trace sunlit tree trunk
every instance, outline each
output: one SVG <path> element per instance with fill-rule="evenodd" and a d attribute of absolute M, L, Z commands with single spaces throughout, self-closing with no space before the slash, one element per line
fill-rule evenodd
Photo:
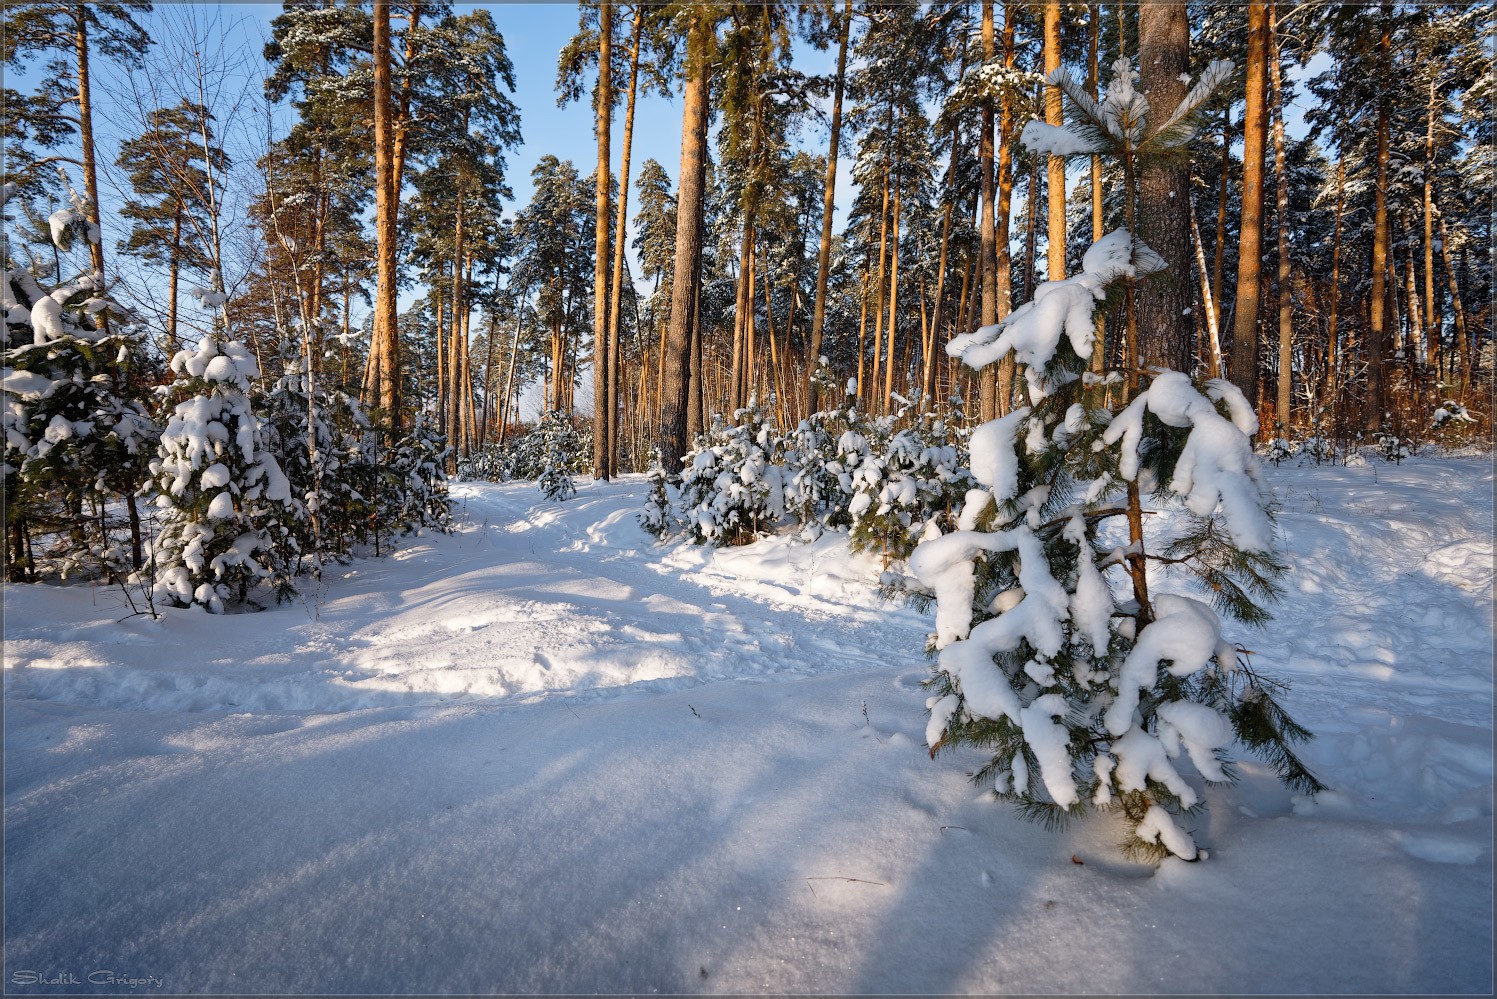
<path fill-rule="evenodd" d="M 979 138 L 979 171 L 980 175 L 979 266 L 981 297 L 980 325 L 986 326 L 996 322 L 997 283 L 997 240 L 994 222 L 994 152 L 993 145 L 994 111 L 991 100 L 984 100 L 982 108 L 981 131 Z M 989 365 L 979 373 L 980 414 L 983 420 L 991 420 L 999 415 L 999 390 L 996 369 Z M 981 40 L 985 62 L 992 59 L 995 52 L 993 0 L 983 0 L 981 11 Z"/>
<path fill-rule="evenodd" d="M 809 407 L 814 412 L 821 408 L 819 388 L 812 377 L 818 367 L 822 351 L 834 213 L 834 193 L 838 159 L 848 46 L 852 16 L 852 0 L 846 0 L 840 29 L 836 73 L 834 80 L 833 101 L 824 189 L 822 221 L 808 365 Z"/>
<path fill-rule="evenodd" d="M 1291 424 L 1293 365 L 1292 267 L 1289 250 L 1288 167 L 1284 127 L 1281 64 L 1276 5 L 1270 5 L 1270 38 L 1269 69 L 1272 111 L 1272 133 L 1275 163 L 1279 356 L 1276 402 L 1277 420 L 1286 433 Z"/>
<path fill-rule="evenodd" d="M 702 219 L 704 205 L 702 176 L 707 134 L 709 77 L 709 49 L 713 28 L 707 8 L 699 6 L 692 8 L 686 58 L 681 160 L 677 215 L 675 278 L 672 288 L 672 306 L 663 359 L 660 449 L 665 469 L 672 474 L 679 472 L 688 444 L 688 414 L 692 384 L 691 373 L 695 303 L 694 279 L 701 253 Z"/>
<path fill-rule="evenodd" d="M 1064 158 L 1050 155 L 1047 160 L 1047 279 L 1060 281 L 1066 277 L 1066 184 Z M 1046 0 L 1043 21 L 1043 53 L 1044 71 L 1047 77 L 1061 65 L 1061 17 L 1060 0 Z M 1063 124 L 1061 88 L 1047 84 L 1045 88 L 1044 115 L 1046 123 L 1057 127 Z"/>
<path fill-rule="evenodd" d="M 1178 160 L 1145 160 L 1138 172 L 1138 236 L 1167 262 L 1167 268 L 1139 283 L 1137 296 L 1138 322 L 1143 334 L 1141 345 L 1144 363 L 1190 373 L 1193 367 L 1193 333 L 1189 313 L 1193 295 L 1190 286 L 1190 196 L 1188 163 Z M 1186 96 L 1189 69 L 1189 25 L 1185 0 L 1149 0 L 1138 6 L 1140 85 L 1155 116 L 1169 114 Z"/>
<path fill-rule="evenodd" d="M 610 0 L 600 0 L 598 7 L 599 21 L 599 58 L 598 79 L 595 97 L 597 156 L 595 203 L 594 321 L 593 360 L 594 404 L 593 477 L 609 479 L 609 450 L 608 381 L 613 360 L 608 353 L 610 256 L 609 199 L 610 192 L 612 107 L 611 52 L 613 28 L 613 8 Z"/>
<path fill-rule="evenodd" d="M 1246 74 L 1246 104 L 1244 116 L 1244 169 L 1232 360 L 1230 378 L 1250 401 L 1257 397 L 1260 341 L 1258 327 L 1261 287 L 1262 225 L 1266 120 L 1265 82 L 1266 78 L 1268 17 L 1266 4 L 1252 0 L 1248 5 L 1248 48 Z"/>
<path fill-rule="evenodd" d="M 1380 88 L 1376 120 L 1376 174 L 1374 200 L 1371 297 L 1369 304 L 1369 326 L 1366 345 L 1368 361 L 1368 429 L 1375 432 L 1383 429 L 1383 416 L 1386 405 L 1384 363 L 1388 348 L 1387 307 L 1388 281 L 1388 229 L 1387 192 L 1389 165 L 1390 100 L 1386 88 Z M 1381 31 L 1379 43 L 1380 65 L 1384 82 L 1390 82 L 1388 72 L 1391 60 L 1392 8 L 1390 0 L 1384 0 L 1381 11 Z"/>

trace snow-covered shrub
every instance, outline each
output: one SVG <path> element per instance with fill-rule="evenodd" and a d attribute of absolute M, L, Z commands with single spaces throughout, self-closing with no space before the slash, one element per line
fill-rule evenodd
<path fill-rule="evenodd" d="M 495 442 L 486 442 L 482 447 L 476 449 L 458 465 L 458 478 L 463 480 L 496 482 L 504 480 L 504 450 Z"/>
<path fill-rule="evenodd" d="M 1296 448 L 1286 439 L 1282 437 L 1276 437 L 1268 443 L 1267 458 L 1277 466 L 1283 461 L 1292 458 L 1296 453 Z"/>
<path fill-rule="evenodd" d="M 736 423 L 730 425 L 715 415 L 712 427 L 684 457 L 679 502 L 679 517 L 694 542 L 721 545 L 737 545 L 752 542 L 760 533 L 775 528 L 785 514 L 782 467 L 775 463 L 783 445 L 754 402 L 735 413 Z"/>
<path fill-rule="evenodd" d="M 1379 455 L 1389 462 L 1397 464 L 1402 460 L 1412 456 L 1413 450 L 1410 442 L 1393 433 L 1384 433 L 1376 436 L 1374 443 Z"/>
<path fill-rule="evenodd" d="M 293 524 L 305 514 L 275 456 L 267 449 L 263 426 L 252 410 L 248 394 L 251 380 L 260 374 L 255 359 L 242 344 L 209 335 L 196 350 L 181 350 L 170 363 L 177 378 L 171 393 L 179 399 L 161 435 L 158 453 L 150 468 L 158 489 L 156 500 L 162 525 L 153 545 L 156 599 L 182 606 L 199 605 L 215 613 L 246 601 L 252 588 L 264 581 L 282 598 L 293 592 L 292 578 L 299 549 Z"/>
<path fill-rule="evenodd" d="M 552 461 L 548 461 L 537 481 L 537 485 L 548 500 L 560 502 L 570 498 L 576 494 L 576 487 L 563 455 L 555 453 Z"/>
<path fill-rule="evenodd" d="M 411 431 L 392 446 L 384 456 L 383 469 L 394 496 L 394 522 L 402 533 L 416 533 L 425 528 L 445 533 L 451 531 L 451 504 L 444 466 L 449 451 L 446 439 L 424 415 L 417 417 Z"/>
<path fill-rule="evenodd" d="M 677 526 L 672 507 L 667 477 L 658 448 L 652 451 L 653 458 L 648 478 L 650 488 L 642 511 L 637 518 L 641 526 L 656 539 L 668 538 Z"/>
<path fill-rule="evenodd" d="M 342 446 L 341 436 L 329 420 L 329 401 L 325 393 L 318 391 L 308 398 L 308 380 L 302 358 L 294 357 L 285 360 L 284 373 L 270 390 L 254 400 L 261 420 L 266 449 L 273 454 L 288 481 L 292 496 L 301 503 L 307 515 L 293 521 L 292 529 L 300 556 L 335 555 L 346 553 L 339 543 L 348 538 L 348 525 L 343 523 L 358 495 L 342 472 L 350 457 Z"/>
<path fill-rule="evenodd" d="M 852 526 L 851 504 L 856 493 L 855 476 L 861 465 L 869 459 L 868 421 L 850 397 L 846 408 L 817 412 L 802 420 L 785 442 L 784 501 L 786 511 L 817 534 L 826 529 L 846 529 Z"/>
<path fill-rule="evenodd" d="M 963 502 L 956 531 L 924 540 L 910 558 L 910 570 L 936 597 L 935 667 L 927 739 L 932 751 L 966 742 L 992 755 L 975 776 L 1033 817 L 1058 821 L 1094 807 L 1120 811 L 1129 825 L 1128 850 L 1148 856 L 1194 859 L 1199 851 L 1181 820 L 1203 803 L 1186 763 L 1209 785 L 1234 779 L 1226 754 L 1234 740 L 1265 757 L 1287 784 L 1310 794 L 1322 788 L 1289 747 L 1309 734 L 1289 720 L 1223 627 L 1223 616 L 1254 626 L 1268 619 L 1259 603 L 1275 596 L 1284 564 L 1275 553 L 1271 507 L 1249 439 L 1258 426 L 1249 404 L 1230 383 L 1156 370 L 1148 380 L 1088 371 L 1095 342 L 1094 309 L 1111 288 L 1160 269 L 1160 257 L 1119 229 L 1089 248 L 1077 276 L 1040 285 L 1033 299 L 999 323 L 956 338 L 947 351 L 977 369 L 1014 355 L 1027 387 L 1027 404 L 976 429 L 971 438 L 971 471 L 978 484 Z M 1052 78 L 1080 107 L 1081 134 L 1030 123 L 1024 141 L 1036 153 L 1177 151 L 1188 106 L 1168 118 L 1171 127 L 1144 134 L 1145 100 L 1132 89 L 1132 67 L 1120 59 L 1101 109 L 1061 70 Z M 1144 538 L 1143 496 L 1181 507 L 1172 536 Z M 1186 101 L 1197 106 L 1227 71 L 1215 63 Z M 1109 391 L 1124 404 L 1117 414 L 1108 409 Z M 1103 531 L 1116 518 L 1127 526 Z"/>
<path fill-rule="evenodd" d="M 891 433 L 893 419 L 880 420 L 881 447 L 861 461 L 852 475 L 857 490 L 848 507 L 853 521 L 852 542 L 856 550 L 878 552 L 888 559 L 907 559 L 923 534 L 953 529 L 956 511 L 974 481 L 961 463 L 958 437 L 945 421 L 929 416 L 910 426 Z"/>
<path fill-rule="evenodd" d="M 378 466 L 368 418 L 359 400 L 340 391 L 319 394 L 318 418 L 328 431 L 330 443 L 324 450 L 320 437 L 318 455 L 322 467 L 313 498 L 307 501 L 310 511 L 314 502 L 323 554 L 340 559 L 353 556 L 355 544 L 367 543 L 376 523 L 372 498 L 377 490 Z"/>
<path fill-rule="evenodd" d="M 13 579 L 34 578 L 38 572 L 70 574 L 124 573 L 138 564 L 142 538 L 135 493 L 144 480 L 158 430 L 139 401 L 136 371 L 142 359 L 140 340 L 125 311 L 110 298 L 98 274 L 85 274 L 54 287 L 14 259 L 7 239 L 0 248 L 5 273 L 0 296 L 5 325 L 0 380 L 4 395 L 0 424 L 4 437 L 3 462 L 6 560 Z M 80 209 L 53 213 L 51 231 L 58 250 L 66 250 L 77 232 L 97 239 L 97 228 L 83 223 Z M 115 538 L 106 512 L 113 502 L 122 500 L 128 514 L 131 543 L 128 552 Z M 53 542 L 42 552 L 32 550 L 36 535 L 48 535 Z"/>
<path fill-rule="evenodd" d="M 1317 465 L 1336 461 L 1340 453 L 1334 441 L 1319 433 L 1314 433 L 1301 442 L 1296 450 L 1297 455 L 1301 458 L 1301 464 L 1310 461 Z"/>
<path fill-rule="evenodd" d="M 591 468 L 592 441 L 589 423 L 580 427 L 566 414 L 558 410 L 545 412 L 529 432 L 507 441 L 504 448 L 491 458 L 484 458 L 484 472 L 493 481 L 518 480 L 539 480 L 548 466 L 571 475 L 587 474 Z"/>
<path fill-rule="evenodd" d="M 1479 420 L 1477 414 L 1472 414 L 1466 406 L 1454 400 L 1447 399 L 1433 411 L 1431 421 L 1434 440 L 1443 447 L 1456 447 L 1470 442 L 1478 432 Z"/>

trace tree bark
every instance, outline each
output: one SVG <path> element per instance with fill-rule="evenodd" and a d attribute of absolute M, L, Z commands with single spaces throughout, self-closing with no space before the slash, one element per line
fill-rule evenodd
<path fill-rule="evenodd" d="M 391 436 L 398 432 L 401 427 L 397 314 L 397 268 L 396 257 L 398 194 L 394 187 L 392 99 L 390 33 L 390 3 L 386 0 L 374 2 L 373 61 L 377 287 L 371 347 L 373 375 L 365 403 L 376 410 Z"/>
<path fill-rule="evenodd" d="M 1006 91 L 1001 99 L 999 113 L 999 145 L 996 170 L 997 216 L 994 223 L 995 261 L 995 285 L 994 322 L 1002 321 L 1012 309 L 1011 257 L 1009 248 L 1011 205 L 1014 179 L 1012 154 L 1014 117 L 1009 95 Z M 1016 370 L 1015 356 L 1011 353 L 1004 356 L 995 368 L 996 411 L 999 416 L 1009 413 Z M 1016 13 L 1011 5 L 1014 0 L 1006 0 L 1004 7 L 1004 22 L 1002 48 L 1005 69 L 1013 71 L 1016 52 L 1015 45 Z"/>
<path fill-rule="evenodd" d="M 1452 301 L 1456 331 L 1455 355 L 1454 360 L 1460 364 L 1459 384 L 1463 400 L 1470 387 L 1471 352 L 1468 341 L 1466 319 L 1459 291 L 1459 283 L 1450 252 L 1448 230 L 1443 215 L 1439 220 L 1441 253 Z"/>
<path fill-rule="evenodd" d="M 847 55 L 852 15 L 852 0 L 845 0 L 839 40 L 827 161 L 825 176 L 822 220 L 808 364 L 809 409 L 814 412 L 821 408 L 820 388 L 814 377 L 819 367 L 823 341 L 834 210 L 834 196 L 839 150 Z"/>
<path fill-rule="evenodd" d="M 1047 280 L 1063 280 L 1066 276 L 1066 243 L 1067 239 L 1065 166 L 1063 157 L 1051 156 L 1047 158 Z M 1061 65 L 1061 21 L 1060 0 L 1046 0 L 1043 21 L 1043 59 L 1046 78 Z M 1055 126 L 1063 125 L 1062 99 L 1059 86 L 1045 86 L 1044 113 L 1046 123 Z M 1186 37 L 1188 47 L 1188 23 Z"/>
<path fill-rule="evenodd" d="M 1279 355 L 1276 412 L 1281 436 L 1291 425 L 1293 365 L 1292 267 L 1289 250 L 1288 187 L 1288 169 L 1283 116 L 1282 70 L 1277 22 L 1277 4 L 1271 4 L 1269 16 L 1270 28 L 1269 69 L 1272 111 L 1272 133 L 1275 162 Z"/>
<path fill-rule="evenodd" d="M 97 227 L 101 225 L 99 194 L 92 117 L 92 105 L 87 12 L 87 5 L 79 2 L 72 4 L 75 30 L 74 41 L 77 69 L 79 113 L 79 128 L 82 150 L 82 163 L 89 214 L 88 221 Z M 91 266 L 102 277 L 104 273 L 103 235 L 89 242 Z M 108 314 L 102 314 L 106 323 Z"/>
<path fill-rule="evenodd" d="M 597 162 L 595 204 L 594 329 L 593 365 L 594 401 L 593 478 L 607 480 L 609 476 L 608 413 L 608 384 L 612 361 L 608 351 L 609 312 L 610 248 L 609 207 L 611 156 L 611 122 L 612 102 L 611 55 L 613 24 L 613 10 L 611 0 L 599 0 L 599 59 L 598 80 L 595 97 L 596 117 Z"/>
<path fill-rule="evenodd" d="M 1253 0 L 1248 5 L 1248 51 L 1246 73 L 1246 106 L 1244 116 L 1244 167 L 1241 226 L 1230 378 L 1250 401 L 1257 397 L 1260 343 L 1258 327 L 1260 300 L 1262 220 L 1264 190 L 1265 122 L 1265 88 L 1268 20 L 1266 4 Z"/>
<path fill-rule="evenodd" d="M 607 403 L 608 418 L 607 427 L 608 446 L 605 454 L 607 475 L 612 476 L 618 472 L 618 431 L 620 362 L 619 353 L 622 290 L 627 232 L 627 212 L 635 107 L 642 38 L 643 3 L 635 2 L 630 60 L 630 73 L 626 103 L 618 203 L 615 225 L 613 264 L 609 297 L 608 350 L 613 362 L 609 368 Z"/>
<path fill-rule="evenodd" d="M 1376 124 L 1376 174 L 1374 200 L 1374 234 L 1372 252 L 1372 283 L 1369 307 L 1369 326 L 1366 344 L 1368 365 L 1368 430 L 1376 432 L 1383 428 L 1383 415 L 1386 404 L 1384 362 L 1388 347 L 1387 310 L 1388 230 L 1387 193 L 1389 166 L 1390 103 L 1388 93 L 1391 55 L 1392 11 L 1391 0 L 1384 0 L 1381 11 L 1381 31 L 1379 43 L 1380 67 L 1384 85 L 1379 90 Z"/>
<path fill-rule="evenodd" d="M 1189 279 L 1190 249 L 1189 171 L 1184 159 L 1146 160 L 1138 171 L 1138 237 L 1164 259 L 1168 267 L 1140 282 L 1137 293 L 1138 325 L 1146 333 L 1140 346 L 1146 366 L 1159 366 L 1189 374 L 1193 368 L 1192 329 L 1189 314 L 1192 298 Z M 1189 69 L 1189 24 L 1184 0 L 1147 0 L 1138 7 L 1140 88 L 1147 97 L 1155 124 L 1185 98 Z"/>
<path fill-rule="evenodd" d="M 663 356 L 662 409 L 660 448 L 663 465 L 669 474 L 678 473 L 689 442 L 687 434 L 695 298 L 692 278 L 701 254 L 701 226 L 704 203 L 701 179 L 707 136 L 710 44 L 713 27 L 707 7 L 699 6 L 692 9 L 688 41 L 677 218 L 675 273 L 672 289 L 672 308 Z"/>
<path fill-rule="evenodd" d="M 994 110 L 990 99 L 983 102 L 979 147 L 980 199 L 979 234 L 979 266 L 981 297 L 980 325 L 987 326 L 996 322 L 997 283 L 997 244 L 994 220 L 994 153 L 993 144 Z M 980 416 L 984 420 L 991 420 L 999 416 L 999 396 L 997 372 L 990 364 L 979 373 Z M 981 11 L 981 39 L 985 63 L 993 58 L 995 52 L 993 0 L 983 0 Z"/>

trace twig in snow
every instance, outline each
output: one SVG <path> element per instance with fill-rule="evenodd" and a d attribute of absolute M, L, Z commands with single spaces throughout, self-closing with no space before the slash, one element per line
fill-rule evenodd
<path fill-rule="evenodd" d="M 783 879 L 783 881 L 789 881 L 802 880 L 806 882 L 809 890 L 815 896 L 814 886 L 810 882 L 822 880 L 829 880 L 864 884 L 887 887 L 885 883 L 843 876 L 815 876 L 811 877 Z"/>

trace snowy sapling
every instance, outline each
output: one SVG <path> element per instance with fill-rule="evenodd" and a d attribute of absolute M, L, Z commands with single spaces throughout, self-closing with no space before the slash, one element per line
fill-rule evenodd
<path fill-rule="evenodd" d="M 1322 786 L 1292 752 L 1291 743 L 1307 737 L 1270 696 L 1278 686 L 1258 675 L 1225 633 L 1222 617 L 1261 626 L 1285 565 L 1275 553 L 1272 506 L 1249 441 L 1258 424 L 1246 399 L 1229 382 L 1165 370 L 1093 372 L 1090 365 L 1099 345 L 1094 312 L 1102 300 L 1122 305 L 1128 357 L 1140 357 L 1132 284 L 1164 266 L 1159 256 L 1131 235 L 1134 169 L 1147 156 L 1177 155 L 1193 133 L 1190 120 L 1231 67 L 1217 62 L 1159 128 L 1145 130 L 1146 105 L 1127 60 L 1119 60 L 1104 101 L 1096 102 L 1062 70 L 1050 77 L 1075 103 L 1079 123 L 1066 130 L 1031 122 L 1023 139 L 1035 153 L 1115 155 L 1123 166 L 1126 228 L 1109 233 L 1086 251 L 1078 275 L 1039 285 L 1032 300 L 998 323 L 955 338 L 947 351 L 976 370 L 1013 355 L 1023 379 L 1023 404 L 974 431 L 970 444 L 973 487 L 967 494 L 953 532 L 925 539 L 911 556 L 910 569 L 936 596 L 935 666 L 927 738 L 932 753 L 964 742 L 992 754 L 974 776 L 1033 817 L 1056 823 L 1093 807 L 1121 811 L 1129 826 L 1125 850 L 1157 860 L 1169 855 L 1196 860 L 1197 848 L 1186 821 L 1203 802 L 1185 762 L 1209 785 L 1233 780 L 1227 749 L 1236 741 L 1266 758 L 1292 787 L 1312 794 Z M 1143 495 L 1182 508 L 1165 529 L 1144 533 Z"/>

